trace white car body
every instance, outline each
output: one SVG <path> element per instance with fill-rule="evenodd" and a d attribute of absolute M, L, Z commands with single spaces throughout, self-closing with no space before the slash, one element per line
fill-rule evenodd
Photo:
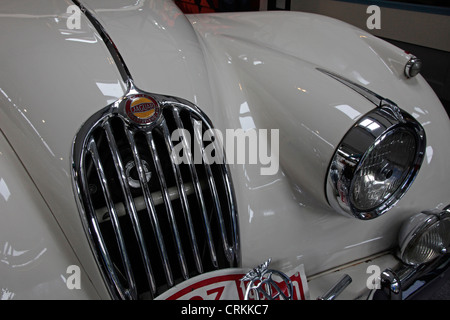
<path fill-rule="evenodd" d="M 336 20 L 313 14 L 272 12 L 183 15 L 171 1 L 112 1 L 83 1 L 110 36 L 127 65 L 136 85 L 144 91 L 179 97 L 192 102 L 205 112 L 217 129 L 280 129 L 280 168 L 275 175 L 260 175 L 262 165 L 230 164 L 239 218 L 241 267 L 250 269 L 271 257 L 273 269 L 286 272 L 303 263 L 312 299 L 336 282 L 320 275 L 358 261 L 372 260 L 384 268 L 397 262 L 390 252 L 396 245 L 400 225 L 409 217 L 424 210 L 442 209 L 449 204 L 450 121 L 438 99 L 421 75 L 407 79 L 403 70 L 411 55 L 372 36 L 366 32 Z M 0 75 L 0 208 L 0 283 L 2 299 L 107 299 L 111 297 L 97 264 L 81 221 L 72 185 L 72 145 L 79 128 L 92 114 L 124 96 L 127 87 L 107 47 L 87 17 L 81 13 L 79 29 L 68 29 L 70 1 L 9 1 L 0 5 Z M 392 101 L 415 117 L 426 131 L 427 139 L 425 159 L 412 187 L 391 210 L 377 219 L 362 221 L 338 214 L 328 205 L 324 186 L 330 161 L 341 139 L 360 117 L 375 107 L 367 99 L 328 76 L 317 71 L 316 67 L 332 71 Z M 366 288 L 366 264 L 362 264 L 345 298 L 357 298 Z M 81 289 L 69 289 L 66 282 L 72 273 L 66 268 L 73 265 L 81 267 Z"/>

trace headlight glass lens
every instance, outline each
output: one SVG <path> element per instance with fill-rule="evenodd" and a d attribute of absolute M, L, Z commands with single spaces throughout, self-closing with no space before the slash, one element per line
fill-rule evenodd
<path fill-rule="evenodd" d="M 446 218 L 441 218 L 437 215 L 431 217 L 423 223 L 411 229 L 411 231 L 405 239 L 400 239 L 400 242 L 403 246 L 400 257 L 403 262 L 410 265 L 419 265 L 430 261 L 447 252 L 450 245 L 450 219 L 447 214 Z"/>
<path fill-rule="evenodd" d="M 337 148 L 329 168 L 329 174 L 326 187 L 327 197 L 331 206 L 339 212 L 348 215 L 364 220 L 373 219 L 387 212 L 406 192 L 414 180 L 423 161 L 426 143 L 425 133 L 421 125 L 410 115 L 397 107 L 391 107 L 387 106 L 374 109 L 359 120 L 347 133 Z"/>
<path fill-rule="evenodd" d="M 397 130 L 392 130 L 378 139 L 376 141 L 367 152 L 355 174 L 352 191 L 352 202 L 357 210 L 365 211 L 374 209 L 390 198 L 399 187 L 403 184 L 408 175 L 416 153 L 416 145 L 415 136 L 409 131 L 401 128 Z"/>

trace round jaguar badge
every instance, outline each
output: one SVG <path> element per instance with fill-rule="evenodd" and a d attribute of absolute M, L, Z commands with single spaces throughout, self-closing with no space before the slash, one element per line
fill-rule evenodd
<path fill-rule="evenodd" d="M 157 102 L 151 97 L 145 94 L 138 94 L 130 97 L 127 99 L 125 107 L 125 112 L 129 119 L 135 123 L 141 125 L 147 125 L 152 123 L 156 121 L 160 114 L 160 108 Z"/>

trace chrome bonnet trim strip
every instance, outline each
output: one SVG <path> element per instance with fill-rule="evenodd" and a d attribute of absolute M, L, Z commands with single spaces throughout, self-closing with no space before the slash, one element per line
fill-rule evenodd
<path fill-rule="evenodd" d="M 325 74 L 342 83 L 356 92 L 360 94 L 371 102 L 377 106 L 380 106 L 383 100 L 385 100 L 384 98 L 380 96 L 368 89 L 358 84 L 339 75 L 330 71 L 320 68 L 315 68 L 319 71 Z"/>
<path fill-rule="evenodd" d="M 97 31 L 101 37 L 112 57 L 121 76 L 123 81 L 127 84 L 128 88 L 132 86 L 133 79 L 131 74 L 123 58 L 111 38 L 102 25 L 97 19 L 94 15 L 92 11 L 87 8 L 85 4 L 78 0 L 71 0 L 83 13 Z"/>

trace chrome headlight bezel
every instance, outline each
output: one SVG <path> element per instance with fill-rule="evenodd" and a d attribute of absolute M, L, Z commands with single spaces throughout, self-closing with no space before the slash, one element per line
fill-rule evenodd
<path fill-rule="evenodd" d="M 326 192 L 329 203 L 338 212 L 363 220 L 373 219 L 380 216 L 386 212 L 404 195 L 411 185 L 417 174 L 424 158 L 426 141 L 424 129 L 412 116 L 388 101 L 384 101 L 384 103 L 361 118 L 347 133 L 337 148 L 329 167 L 326 185 Z M 415 153 L 401 178 L 400 185 L 373 208 L 358 208 L 353 198 L 355 176 L 372 150 L 390 135 L 395 134 L 399 131 L 403 131 L 414 137 L 415 145 Z"/>
<path fill-rule="evenodd" d="M 408 265 L 417 266 L 430 262 L 447 253 L 450 247 L 450 237 L 448 234 L 450 223 L 450 206 L 441 211 L 435 210 L 422 212 L 411 217 L 403 224 L 399 233 L 399 247 L 397 253 L 398 258 L 404 263 Z"/>

